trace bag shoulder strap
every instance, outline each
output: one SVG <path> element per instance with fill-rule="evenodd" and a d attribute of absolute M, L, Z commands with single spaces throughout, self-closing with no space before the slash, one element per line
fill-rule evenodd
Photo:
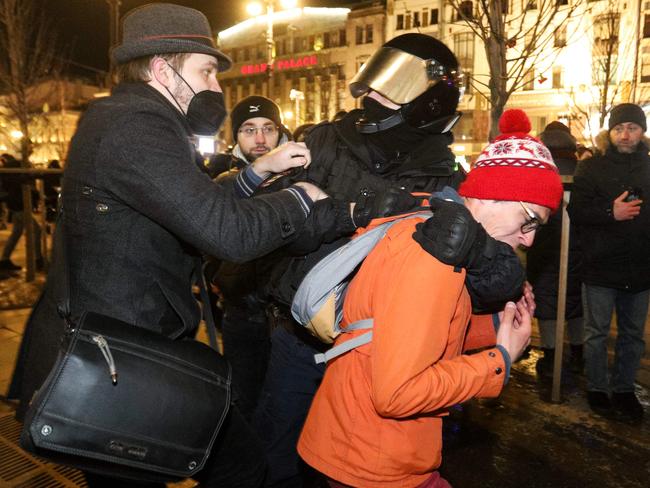
<path fill-rule="evenodd" d="M 354 239 L 338 250 L 325 257 L 317 266 L 323 263 L 322 270 L 317 272 L 310 278 L 309 272 L 303 283 L 309 278 L 314 280 L 316 285 L 326 299 L 333 287 L 328 285 L 336 281 L 334 286 L 341 287 L 340 281 L 346 280 L 351 272 L 372 250 L 394 224 L 405 219 L 423 217 L 428 218 L 432 215 L 428 212 L 418 212 L 418 213 L 398 218 L 385 223 Z M 316 364 L 326 363 L 335 358 L 372 341 L 372 330 L 333 347 L 324 353 L 314 354 Z M 337 314 L 337 322 L 335 327 L 338 332 L 349 333 L 354 331 L 372 329 L 374 325 L 374 318 L 364 319 L 351 323 L 343 330 L 339 326 L 341 319 Z M 370 237 L 355 246 L 353 244 L 371 233 Z M 323 284 L 320 280 L 321 278 L 329 283 Z M 302 323 L 298 317 L 294 313 L 294 318 Z M 349 262 L 343 259 L 349 257 Z M 304 292 L 306 296 L 310 289 Z M 294 309 L 292 303 L 292 314 Z M 297 291 L 295 301 L 298 296 Z"/>
<path fill-rule="evenodd" d="M 405 216 L 400 216 L 394 220 L 384 223 L 353 239 L 341 247 L 333 251 L 322 259 L 305 275 L 296 292 L 291 305 L 291 312 L 295 320 L 304 326 L 310 319 L 324 304 L 330 296 L 333 290 L 340 291 L 342 287 L 346 286 L 350 276 L 353 272 L 394 224 L 405 219 L 421 217 L 427 218 L 431 216 L 431 212 L 420 212 Z M 337 315 L 337 324 L 340 323 L 341 317 Z"/>
<path fill-rule="evenodd" d="M 64 321 L 68 329 L 73 329 L 74 325 L 72 322 L 70 296 L 70 272 L 65 238 L 64 233 L 64 209 L 62 196 L 59 194 L 57 205 L 58 211 L 55 227 L 53 241 L 53 260 L 51 273 L 52 273 L 54 284 L 54 289 L 57 311 Z M 203 267 L 199 265 L 198 274 L 198 285 L 200 290 L 203 307 L 204 319 L 206 323 L 209 341 L 210 346 L 218 352 L 217 335 L 216 326 L 210 305 L 204 277 Z"/>
<path fill-rule="evenodd" d="M 374 332 L 370 331 L 353 338 L 343 343 L 333 347 L 323 353 L 314 354 L 315 364 L 326 363 L 335 358 L 346 353 L 351 350 L 371 342 L 373 333 Z M 354 330 L 372 329 L 374 324 L 374 319 L 370 318 L 358 321 L 348 325 L 348 327 L 342 331 L 345 332 L 350 332 Z"/>

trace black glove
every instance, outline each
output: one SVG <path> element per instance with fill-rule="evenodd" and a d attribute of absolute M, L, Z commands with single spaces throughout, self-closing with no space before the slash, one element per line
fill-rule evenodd
<path fill-rule="evenodd" d="M 350 214 L 349 203 L 339 201 L 331 198 L 327 198 L 315 202 L 308 217 L 303 227 L 291 244 L 286 246 L 287 251 L 293 255 L 304 255 L 312 252 L 319 248 L 323 243 L 329 243 L 341 237 L 350 235 L 354 232 L 356 228 L 353 223 Z"/>
<path fill-rule="evenodd" d="M 522 295 L 525 273 L 518 256 L 508 244 L 494 240 L 473 217 L 463 204 L 432 198 L 431 205 L 433 216 L 425 222 L 417 224 L 413 238 L 430 254 L 445 264 L 467 269 L 466 284 L 471 297 L 474 313 L 500 311 L 507 301 L 517 301 Z"/>
<path fill-rule="evenodd" d="M 494 254 L 496 241 L 488 235 L 484 229 L 473 217 L 464 205 L 455 202 L 433 198 L 430 203 L 433 216 L 424 222 L 416 225 L 416 231 L 413 236 L 423 249 L 443 263 L 466 269 L 468 273 L 475 272 L 474 267 L 479 266 L 483 255 L 489 256 Z"/>
<path fill-rule="evenodd" d="M 352 217 L 354 223 L 356 227 L 366 227 L 372 219 L 386 217 L 411 211 L 418 207 L 419 204 L 417 199 L 407 191 L 397 188 L 392 187 L 378 192 L 364 190 L 360 192 L 356 199 Z"/>
<path fill-rule="evenodd" d="M 479 263 L 480 267 L 475 268 L 473 273 L 467 273 L 465 283 L 470 296 L 474 313 L 493 313 L 503 310 L 505 303 L 509 301 L 516 302 L 520 299 L 523 293 L 523 286 L 526 278 L 525 271 L 519 258 L 510 245 L 496 240 L 495 247 L 496 251 L 492 257 L 486 257 Z"/>

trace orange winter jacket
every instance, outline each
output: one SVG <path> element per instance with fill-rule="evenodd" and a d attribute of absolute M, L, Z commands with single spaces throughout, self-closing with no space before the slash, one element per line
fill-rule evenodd
<path fill-rule="evenodd" d="M 361 319 L 374 318 L 373 341 L 329 362 L 322 384 L 315 397 L 298 443 L 298 450 L 303 459 L 317 470 L 342 483 L 356 487 L 415 487 L 424 482 L 441 463 L 442 419 L 449 407 L 475 397 L 493 397 L 499 394 L 505 381 L 505 361 L 500 351 L 494 347 L 472 355 L 460 355 L 470 342 L 471 348 L 494 344 L 495 336 L 491 316 L 471 317 L 470 299 L 464 285 L 465 271 L 458 272 L 429 255 L 412 237 L 418 218 L 404 220 L 395 224 L 367 257 L 349 287 L 344 307 L 343 326 Z M 364 331 L 341 334 L 335 341 L 339 344 Z M 385 221 L 376 220 L 371 227 Z"/>

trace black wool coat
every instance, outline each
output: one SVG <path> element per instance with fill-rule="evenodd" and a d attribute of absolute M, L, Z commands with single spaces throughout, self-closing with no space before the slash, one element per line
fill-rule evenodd
<path fill-rule="evenodd" d="M 620 154 L 613 146 L 609 146 L 604 154 L 579 163 L 574 180 L 573 190 L 568 209 L 572 224 L 576 226 L 583 255 L 582 281 L 588 284 L 637 292 L 650 288 L 650 213 L 648 206 L 650 195 L 650 159 L 647 146 L 642 141 L 633 154 Z M 640 215 L 631 220 L 617 222 L 612 215 L 613 201 L 625 191 L 634 188 L 639 189 L 643 195 Z"/>
<path fill-rule="evenodd" d="M 556 319 L 559 282 L 560 250 L 563 215 L 561 210 L 551 216 L 547 224 L 541 227 L 536 233 L 534 243 L 527 253 L 526 262 L 527 278 L 533 286 L 537 306 L 535 312 L 535 317 L 546 320 Z M 580 271 L 582 259 L 582 254 L 575 226 L 572 226 L 570 232 L 567 283 L 567 297 L 565 318 L 570 319 L 582 316 Z M 561 175 L 569 175 L 574 174 L 576 167 L 576 159 L 556 158 L 551 150 Z"/>
<path fill-rule="evenodd" d="M 288 191 L 247 199 L 238 199 L 231 184 L 216 185 L 198 165 L 189 127 L 183 115 L 157 91 L 144 83 L 120 84 L 111 96 L 92 103 L 81 119 L 71 145 L 64 175 L 63 194 L 65 240 L 70 272 L 71 306 L 74 318 L 84 311 L 96 311 L 174 338 L 192 335 L 200 320 L 200 309 L 191 292 L 202 253 L 233 261 L 246 261 L 265 254 L 293 240 L 305 224 L 306 216 L 297 198 Z M 22 400 L 20 416 L 34 392 L 41 384 L 55 360 L 62 324 L 56 315 L 55 306 L 60 269 L 53 268 L 43 293 L 29 320 L 8 396 Z"/>

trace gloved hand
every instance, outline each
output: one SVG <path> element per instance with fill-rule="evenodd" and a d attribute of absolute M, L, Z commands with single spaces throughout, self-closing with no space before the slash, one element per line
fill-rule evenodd
<path fill-rule="evenodd" d="M 482 225 L 478 223 L 464 205 L 451 201 L 432 198 L 430 202 L 433 216 L 424 222 L 417 224 L 413 237 L 429 254 L 446 264 L 467 269 L 468 274 L 472 272 L 484 255 L 488 257 L 495 254 L 495 240 L 488 235 Z"/>
<path fill-rule="evenodd" d="M 431 199 L 432 217 L 425 222 L 417 224 L 413 238 L 430 254 L 442 262 L 467 270 L 466 283 L 472 302 L 474 314 L 501 310 L 507 301 L 516 301 L 522 296 L 525 272 L 517 255 L 508 244 L 497 241 L 487 234 L 483 227 L 475 220 L 463 204 L 437 199 Z"/>
<path fill-rule="evenodd" d="M 382 191 L 376 192 L 368 191 L 364 190 L 357 196 L 352 214 L 352 219 L 356 227 L 366 227 L 372 219 L 386 217 L 411 211 L 418 207 L 419 204 L 417 199 L 407 191 L 397 188 L 390 187 Z"/>
<path fill-rule="evenodd" d="M 485 257 L 475 264 L 472 273 L 467 273 L 465 281 L 471 300 L 474 313 L 496 312 L 502 310 L 507 301 L 517 302 L 525 291 L 525 271 L 519 258 L 510 245 L 496 240 L 496 251 L 492 257 Z"/>

